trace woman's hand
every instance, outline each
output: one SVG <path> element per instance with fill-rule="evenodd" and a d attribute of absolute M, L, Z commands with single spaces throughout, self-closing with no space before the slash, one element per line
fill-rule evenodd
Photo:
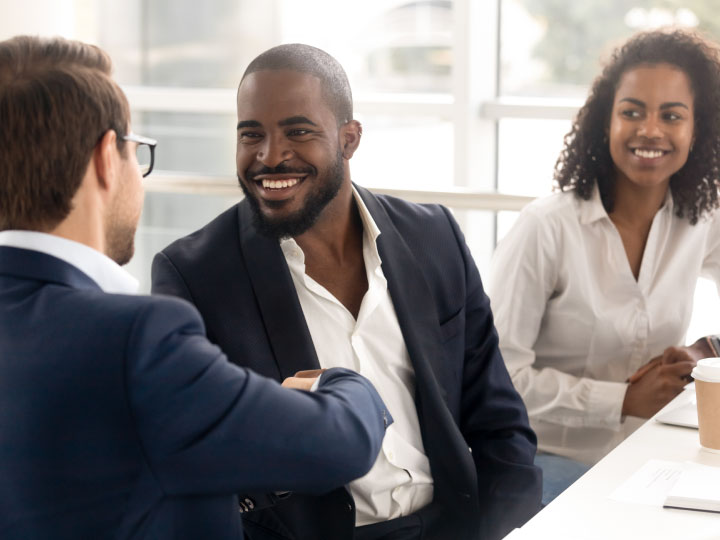
<path fill-rule="evenodd" d="M 705 337 L 702 337 L 693 344 L 685 347 L 670 347 L 664 351 L 663 355 L 654 358 L 649 362 L 641 367 L 633 374 L 629 378 L 627 382 L 633 383 L 639 380 L 647 371 L 656 366 L 666 355 L 679 360 L 683 360 L 690 359 L 696 361 L 705 358 L 715 357 L 715 353 L 710 347 Z"/>
<path fill-rule="evenodd" d="M 622 414 L 648 418 L 652 416 L 676 396 L 680 393 L 689 380 L 689 376 L 697 361 L 697 355 L 702 353 L 697 349 L 693 349 L 694 345 L 690 347 L 670 347 L 665 350 L 662 355 L 654 358 L 635 372 L 628 380 L 630 384 L 627 389 L 622 409 Z"/>

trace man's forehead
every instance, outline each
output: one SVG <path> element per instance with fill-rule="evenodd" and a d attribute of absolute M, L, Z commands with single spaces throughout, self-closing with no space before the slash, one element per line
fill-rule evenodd
<path fill-rule="evenodd" d="M 317 77 L 309 73 L 286 69 L 282 70 L 261 70 L 250 73 L 244 78 L 239 87 L 238 98 L 242 96 L 250 96 L 257 93 L 264 95 L 271 95 L 280 97 L 301 91 L 311 95 L 315 94 L 320 95 L 322 92 L 322 81 Z"/>
<path fill-rule="evenodd" d="M 307 116 L 320 114 L 326 112 L 332 113 L 325 97 L 321 80 L 312 74 L 290 70 L 261 70 L 249 74 L 245 77 L 240 85 L 237 98 L 238 115 L 246 116 L 265 112 L 282 113 L 281 109 L 287 107 L 293 109 L 292 115 L 303 114 Z"/>

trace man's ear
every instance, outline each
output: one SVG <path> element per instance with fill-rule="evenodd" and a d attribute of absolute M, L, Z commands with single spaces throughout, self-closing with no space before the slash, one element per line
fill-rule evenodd
<path fill-rule="evenodd" d="M 109 190 L 114 182 L 117 174 L 119 153 L 116 145 L 117 135 L 114 130 L 108 130 L 103 135 L 95 147 L 92 157 L 92 165 L 95 169 L 96 177 L 100 187 Z"/>
<path fill-rule="evenodd" d="M 362 134 L 362 124 L 356 120 L 351 120 L 340 127 L 340 142 L 342 146 L 342 154 L 345 159 L 348 160 L 353 156 L 359 145 Z"/>

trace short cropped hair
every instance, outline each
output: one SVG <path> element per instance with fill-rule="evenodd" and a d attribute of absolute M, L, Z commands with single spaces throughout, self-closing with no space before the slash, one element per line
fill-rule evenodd
<path fill-rule="evenodd" d="M 320 80 L 326 102 L 336 118 L 338 125 L 344 124 L 353 119 L 353 108 L 351 88 L 346 73 L 337 60 L 324 51 L 315 47 L 303 44 L 284 44 L 270 49 L 262 53 L 249 64 L 242 77 L 240 85 L 249 74 L 264 70 L 290 70 L 308 74 L 316 77 Z"/>
<path fill-rule="evenodd" d="M 685 164 L 669 181 L 677 216 L 688 218 L 691 224 L 697 223 L 698 219 L 718 207 L 718 186 L 720 182 L 720 59 L 717 45 L 690 31 L 676 29 L 651 31 L 637 34 L 615 51 L 609 63 L 594 82 L 587 100 L 578 113 L 571 130 L 565 137 L 563 150 L 555 166 L 555 181 L 558 188 L 564 190 L 573 189 L 578 197 L 586 200 L 591 197 L 593 187 L 597 184 L 605 210 L 611 212 L 614 206 L 615 168 L 611 157 L 606 133 L 609 126 L 616 90 L 624 73 L 641 65 L 669 64 L 684 72 L 690 81 L 694 98 L 694 144 Z"/>
<path fill-rule="evenodd" d="M 117 148 L 124 152 L 125 144 L 121 137 L 127 133 L 130 117 L 129 107 L 123 92 L 110 76 L 112 64 L 108 55 L 96 46 L 59 38 L 46 39 L 28 36 L 18 36 L 0 43 L 0 230 L 15 229 L 49 231 L 66 218 L 72 208 L 72 200 L 80 185 L 95 147 L 107 130 L 114 130 L 118 136 Z"/>

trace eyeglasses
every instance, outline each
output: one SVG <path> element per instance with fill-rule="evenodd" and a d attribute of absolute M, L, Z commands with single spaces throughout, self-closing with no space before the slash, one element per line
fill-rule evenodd
<path fill-rule="evenodd" d="M 154 164 L 154 154 L 157 141 L 153 139 L 137 135 L 133 133 L 130 133 L 122 137 L 123 140 L 137 143 L 136 154 L 141 173 L 143 177 L 147 177 L 152 171 Z"/>

